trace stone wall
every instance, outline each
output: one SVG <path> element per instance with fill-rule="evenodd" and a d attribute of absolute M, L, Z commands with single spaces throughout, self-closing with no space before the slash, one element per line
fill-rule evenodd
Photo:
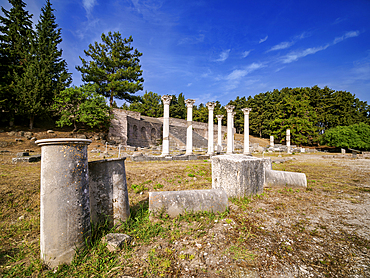
<path fill-rule="evenodd" d="M 109 130 L 108 139 L 121 144 L 124 146 L 131 145 L 129 146 L 144 147 L 154 146 L 161 143 L 163 134 L 163 118 L 156 118 L 143 116 L 138 112 L 129 111 L 120 109 L 113 109 L 113 113 L 114 117 L 111 122 L 111 126 Z M 171 126 L 187 128 L 187 121 L 183 119 L 170 118 L 170 137 L 172 138 L 172 142 L 179 146 L 179 147 L 184 145 L 171 134 Z M 193 131 L 203 137 L 208 139 L 208 123 L 197 122 L 193 121 Z M 214 143 L 217 144 L 217 133 L 218 127 L 215 123 L 213 130 L 214 130 Z M 222 139 L 227 131 L 227 126 L 222 126 Z M 184 138 L 177 138 L 180 139 L 185 139 L 186 134 L 184 134 Z"/>

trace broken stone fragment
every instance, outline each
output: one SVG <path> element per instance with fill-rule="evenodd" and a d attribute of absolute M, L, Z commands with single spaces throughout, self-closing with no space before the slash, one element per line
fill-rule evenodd
<path fill-rule="evenodd" d="M 108 234 L 102 238 L 102 243 L 106 243 L 107 245 L 108 250 L 111 252 L 119 251 L 123 246 L 126 242 L 126 244 L 130 244 L 131 240 L 131 238 L 129 235 L 118 233 L 110 233 Z"/>

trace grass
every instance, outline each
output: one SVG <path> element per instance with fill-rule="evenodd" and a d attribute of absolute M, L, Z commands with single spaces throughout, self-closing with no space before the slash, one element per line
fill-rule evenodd
<path fill-rule="evenodd" d="M 367 176 L 355 171 L 319 161 L 291 161 L 273 165 L 275 170 L 298 171 L 306 173 L 308 181 L 308 190 L 284 188 L 264 190 L 263 194 L 242 198 L 230 199 L 230 208 L 223 214 L 215 214 L 206 212 L 185 214 L 173 219 L 165 215 L 155 218 L 150 217 L 148 209 L 148 191 L 203 189 L 211 188 L 211 164 L 205 161 L 137 162 L 126 162 L 126 168 L 131 210 L 131 216 L 127 221 L 112 229 L 105 225 L 94 227 L 91 243 L 85 248 L 77 251 L 72 264 L 59 266 L 56 270 L 50 269 L 40 261 L 39 240 L 39 205 L 40 163 L 30 164 L 10 164 L 11 154 L 3 154 L 0 158 L 0 277 L 118 277 L 124 275 L 135 277 L 177 277 L 185 274 L 196 277 L 204 275 L 211 277 L 231 277 L 234 270 L 241 267 L 258 271 L 261 276 L 272 277 L 273 272 L 288 268 L 292 265 L 303 264 L 313 268 L 312 273 L 317 275 L 346 277 L 360 265 L 348 260 L 354 254 L 360 255 L 363 248 L 370 250 L 370 243 L 359 235 L 350 232 L 351 226 L 344 225 L 333 227 L 333 221 L 328 222 L 317 217 L 316 222 L 310 221 L 324 205 L 339 198 L 354 205 L 361 204 L 361 198 L 354 198 L 370 192 L 369 188 L 357 185 L 367 183 Z M 120 232 L 132 236 L 132 243 L 116 253 L 110 253 L 101 241 L 101 237 L 110 232 Z M 316 243 L 313 238 L 323 239 L 323 243 Z M 362 265 L 370 264 L 369 260 L 363 259 Z M 315 249 L 319 244 L 326 252 Z"/>

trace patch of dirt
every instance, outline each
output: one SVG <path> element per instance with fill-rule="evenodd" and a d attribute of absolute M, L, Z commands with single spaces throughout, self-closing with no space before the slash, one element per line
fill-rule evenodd
<path fill-rule="evenodd" d="M 310 154 L 291 155 L 283 159 L 271 154 L 272 161 L 279 159 L 279 163 L 273 163 L 273 169 L 306 173 L 308 183 L 307 189 L 273 188 L 265 189 L 263 194 L 248 199 L 230 200 L 228 213 L 225 217 L 208 218 L 204 216 L 191 220 L 182 220 L 177 222 L 154 220 L 165 225 L 172 225 L 168 235 L 154 238 L 148 244 L 134 241 L 130 252 L 124 250 L 119 253 L 123 266 L 106 277 L 118 277 L 126 275 L 133 277 L 142 277 L 145 272 L 148 277 L 157 277 L 162 274 L 166 277 L 370 277 L 370 159 L 327 159 L 322 157 L 323 153 Z M 0 219 L 1 223 L 0 242 L 0 265 L 12 265 L 7 256 L 15 257 L 20 252 L 16 247 L 26 242 L 36 255 L 39 247 L 37 240 L 39 236 L 39 200 L 40 162 L 11 164 L 11 159 L 17 152 L 29 149 L 40 154 L 40 147 L 28 145 L 30 141 L 16 142 L 15 137 L 0 132 L 0 142 L 15 142 L 0 149 Z M 134 162 L 126 160 L 126 168 L 130 203 L 131 207 L 148 201 L 148 191 L 162 191 L 211 188 L 211 163 L 206 161 L 146 162 Z M 89 160 L 104 159 L 105 146 L 99 141 L 94 141 L 89 147 Z M 17 233 L 16 228 L 24 224 L 28 220 L 27 233 Z M 113 157 L 117 157 L 119 149 L 111 148 L 108 152 Z M 142 185 L 145 189 L 141 192 L 135 192 L 133 185 Z M 94 149 L 99 149 L 102 153 L 90 152 Z M 67 134 L 56 134 L 63 137 Z"/>

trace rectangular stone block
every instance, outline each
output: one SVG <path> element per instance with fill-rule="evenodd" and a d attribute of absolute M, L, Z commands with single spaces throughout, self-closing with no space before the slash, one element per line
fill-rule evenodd
<path fill-rule="evenodd" d="M 256 194 L 262 193 L 265 179 L 265 168 L 271 169 L 271 162 L 270 158 L 259 158 L 243 155 L 221 155 L 212 157 L 212 189 L 223 189 L 229 197 L 236 197 L 240 198 Z"/>
<path fill-rule="evenodd" d="M 228 208 L 228 198 L 225 192 L 219 189 L 212 189 L 210 190 L 195 190 L 173 191 L 149 192 L 149 211 L 154 214 L 162 213 L 167 214 L 171 217 L 175 217 L 186 212 L 196 212 L 201 211 L 218 212 L 222 213 Z"/>

